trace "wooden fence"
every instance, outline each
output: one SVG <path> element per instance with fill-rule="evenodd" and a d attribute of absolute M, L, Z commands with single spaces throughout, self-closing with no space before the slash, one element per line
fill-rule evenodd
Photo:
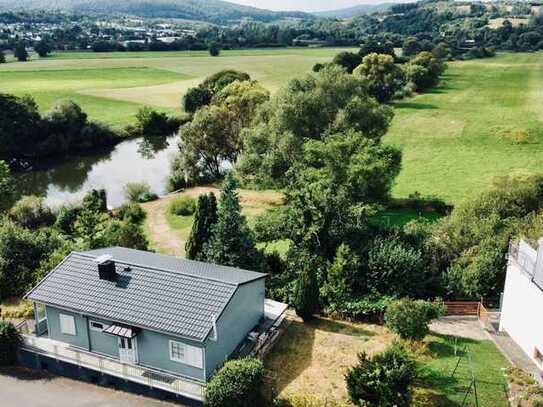
<path fill-rule="evenodd" d="M 444 303 L 447 308 L 447 315 L 454 316 L 479 316 L 479 308 L 482 302 L 474 301 L 448 301 L 450 302 L 445 301 Z"/>

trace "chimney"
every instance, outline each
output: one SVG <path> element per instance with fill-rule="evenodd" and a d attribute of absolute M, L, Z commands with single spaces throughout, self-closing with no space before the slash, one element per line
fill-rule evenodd
<path fill-rule="evenodd" d="M 93 260 L 97 265 L 99 278 L 102 280 L 112 281 L 116 281 L 116 270 L 115 263 L 112 259 L 112 255 L 103 255 Z"/>

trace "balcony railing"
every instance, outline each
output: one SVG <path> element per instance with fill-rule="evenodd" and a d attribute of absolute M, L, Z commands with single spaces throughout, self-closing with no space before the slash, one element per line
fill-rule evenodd
<path fill-rule="evenodd" d="M 517 241 L 511 241 L 509 244 L 508 259 L 514 261 L 520 268 L 520 269 L 531 277 L 533 277 L 535 273 L 536 267 L 536 263 L 534 259 L 527 253 L 522 249 L 522 245 Z"/>
<path fill-rule="evenodd" d="M 24 332 L 29 328 L 25 323 L 20 324 L 24 342 L 23 349 L 59 360 L 106 374 L 176 394 L 181 396 L 204 402 L 205 384 L 181 377 L 165 373 L 161 371 L 123 363 L 115 359 L 76 349 L 64 343 L 47 338 L 35 336 Z"/>

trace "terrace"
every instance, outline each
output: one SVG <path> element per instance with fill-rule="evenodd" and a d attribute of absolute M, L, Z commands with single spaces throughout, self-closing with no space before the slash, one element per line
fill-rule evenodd
<path fill-rule="evenodd" d="M 23 336 L 23 342 L 22 350 L 74 365 L 92 370 L 104 375 L 112 376 L 184 397 L 203 402 L 205 391 L 205 384 L 188 378 L 137 365 L 123 363 L 116 359 L 83 350 L 49 338 L 35 335 L 35 323 L 31 320 L 27 320 L 16 326 Z"/>

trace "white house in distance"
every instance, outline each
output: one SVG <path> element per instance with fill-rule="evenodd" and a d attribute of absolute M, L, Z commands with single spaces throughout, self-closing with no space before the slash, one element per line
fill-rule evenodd
<path fill-rule="evenodd" d="M 536 249 L 525 241 L 511 242 L 508 257 L 508 265 L 501 314 L 500 331 L 507 333 L 543 373 L 543 326 L 539 312 L 543 309 L 543 238 L 540 238 Z"/>

